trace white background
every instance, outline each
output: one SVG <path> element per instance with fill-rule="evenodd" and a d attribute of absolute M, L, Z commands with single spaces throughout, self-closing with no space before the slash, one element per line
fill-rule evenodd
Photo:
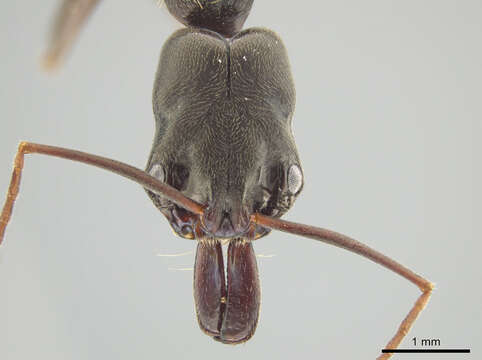
<path fill-rule="evenodd" d="M 351 235 L 405 264 L 437 284 L 433 297 L 401 347 L 412 347 L 411 337 L 440 339 L 443 347 L 471 347 L 472 355 L 450 355 L 450 359 L 480 359 L 481 311 L 481 238 L 482 32 L 482 3 L 478 1 L 379 1 L 304 2 L 257 0 L 246 26 L 266 26 L 279 33 L 288 49 L 298 93 L 294 129 L 305 174 L 305 190 L 285 218 L 326 227 Z M 255 336 L 243 346 L 225 346 L 210 339 L 199 330 L 194 312 L 191 272 L 168 270 L 192 266 L 195 254 L 173 259 L 157 257 L 158 252 L 172 254 L 196 249 L 194 242 L 177 238 L 140 187 L 107 172 L 57 159 L 34 156 L 27 158 L 20 197 L 0 253 L 0 359 L 248 359 L 282 358 L 373 359 L 391 336 L 419 294 L 418 289 L 404 279 L 356 255 L 306 239 L 275 232 L 255 244 L 257 254 L 276 254 L 273 258 L 258 260 L 262 286 L 261 318 Z M 144 168 L 155 128 L 151 106 L 151 91 L 160 48 L 169 35 L 180 25 L 152 1 L 107 0 L 101 3 L 63 67 L 53 77 L 41 72 L 38 66 L 51 18 L 59 2 L 54 0 L 2 1 L 0 7 L 0 191 L 7 188 L 13 156 L 20 140 L 70 147 L 117 159 Z M 404 355 L 400 359 L 430 358 Z"/>

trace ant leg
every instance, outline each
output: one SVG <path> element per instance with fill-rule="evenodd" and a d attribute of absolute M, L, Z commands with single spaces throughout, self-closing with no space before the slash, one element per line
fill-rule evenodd
<path fill-rule="evenodd" d="M 382 266 L 397 273 L 419 287 L 422 293 L 412 307 L 395 334 L 385 347 L 388 349 L 396 349 L 408 332 L 420 313 L 426 306 L 434 286 L 431 282 L 416 274 L 412 271 L 401 264 L 362 243 L 347 236 L 333 231 L 312 226 L 287 221 L 259 214 L 252 215 L 252 221 L 257 224 L 263 226 L 293 234 L 299 235 L 340 247 L 369 259 Z M 385 353 L 376 359 L 383 360 L 388 359 L 393 355 L 390 353 Z"/>
<path fill-rule="evenodd" d="M 99 167 L 127 178 L 141 185 L 145 188 L 168 199 L 187 210 L 200 215 L 203 211 L 203 206 L 196 202 L 184 196 L 181 192 L 151 176 L 142 170 L 118 161 L 74 150 L 57 147 L 26 142 L 20 142 L 14 162 L 14 167 L 5 203 L 0 218 L 0 246 L 2 242 L 6 227 L 11 217 L 13 207 L 19 191 L 21 176 L 24 163 L 24 155 L 34 153 L 57 157 L 79 162 L 94 166 Z"/>
<path fill-rule="evenodd" d="M 91 14 L 100 0 L 64 0 L 55 17 L 47 51 L 43 59 L 43 66 L 48 70 L 54 69 L 71 46 L 89 15 Z"/>

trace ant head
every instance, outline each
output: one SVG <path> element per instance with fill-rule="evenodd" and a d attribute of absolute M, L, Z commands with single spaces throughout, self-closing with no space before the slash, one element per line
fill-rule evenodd
<path fill-rule="evenodd" d="M 152 150 L 146 171 L 156 178 L 180 191 L 183 195 L 205 206 L 202 215 L 195 215 L 159 196 L 150 194 L 156 205 L 166 216 L 176 232 L 183 237 L 235 238 L 239 237 L 258 238 L 268 233 L 268 229 L 252 226 L 251 216 L 258 213 L 279 218 L 291 207 L 303 184 L 302 172 L 291 127 L 295 102 L 295 91 L 285 50 L 279 37 L 267 30 L 253 29 L 241 32 L 229 41 L 214 32 L 198 29 L 182 29 L 173 34 L 162 49 L 153 92 L 153 108 L 156 121 L 156 132 Z"/>

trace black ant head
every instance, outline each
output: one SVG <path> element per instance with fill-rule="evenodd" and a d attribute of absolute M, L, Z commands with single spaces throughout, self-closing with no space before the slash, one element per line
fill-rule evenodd
<path fill-rule="evenodd" d="M 257 213 L 279 217 L 291 207 L 303 184 L 303 176 L 291 128 L 295 99 L 295 92 L 285 50 L 280 39 L 272 32 L 262 29 L 247 29 L 229 41 L 214 32 L 197 29 L 183 29 L 173 34 L 162 50 L 153 93 L 153 106 L 156 119 L 156 132 L 153 146 L 146 170 L 153 176 L 179 190 L 186 196 L 205 206 L 202 217 L 195 215 L 154 194 L 150 194 L 154 202 L 167 218 L 176 232 L 183 237 L 233 238 L 238 237 L 257 238 L 267 234 L 269 230 L 251 225 L 251 215 Z"/>

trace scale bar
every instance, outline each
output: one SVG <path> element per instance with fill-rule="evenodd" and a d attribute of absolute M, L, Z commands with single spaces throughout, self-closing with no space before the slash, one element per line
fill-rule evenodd
<path fill-rule="evenodd" d="M 470 349 L 382 349 L 382 353 L 470 353 Z"/>

